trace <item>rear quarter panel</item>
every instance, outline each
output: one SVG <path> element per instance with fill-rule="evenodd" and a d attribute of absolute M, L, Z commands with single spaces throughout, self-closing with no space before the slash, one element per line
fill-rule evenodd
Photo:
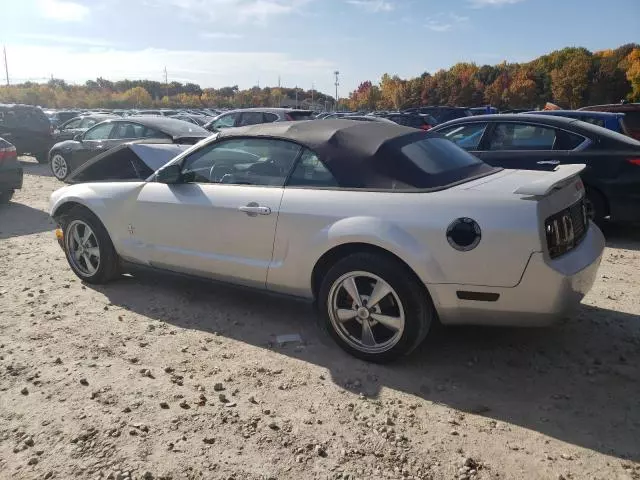
<path fill-rule="evenodd" d="M 541 250 L 537 203 L 520 199 L 517 195 L 492 194 L 462 190 L 455 188 L 439 192 L 422 193 L 376 192 L 287 188 L 284 193 L 279 215 L 274 250 L 273 264 L 269 271 L 267 282 L 270 289 L 307 296 L 311 294 L 311 272 L 318 259 L 331 248 L 348 243 L 368 243 L 382 248 L 394 254 L 408 264 L 425 284 L 444 283 L 510 287 L 518 283 L 532 252 Z M 446 237 L 446 229 L 456 218 L 471 217 L 478 223 L 482 231 L 482 239 L 476 248 L 466 253 L 451 248 Z"/>

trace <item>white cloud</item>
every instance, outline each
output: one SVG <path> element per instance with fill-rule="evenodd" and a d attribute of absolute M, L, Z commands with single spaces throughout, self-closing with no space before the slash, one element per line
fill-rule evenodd
<path fill-rule="evenodd" d="M 494 6 L 500 6 L 519 3 L 525 0 L 469 0 L 473 7 L 478 8 Z"/>
<path fill-rule="evenodd" d="M 300 59 L 281 52 L 215 52 L 188 50 L 147 49 L 135 51 L 115 49 L 93 48 L 80 50 L 74 47 L 41 47 L 29 45 L 13 45 L 8 51 L 11 61 L 12 77 L 17 81 L 40 81 L 52 75 L 72 83 L 83 83 L 87 80 L 102 77 L 112 80 L 129 79 L 146 79 L 163 81 L 163 68 L 167 67 L 170 81 L 193 82 L 205 87 L 218 87 L 238 84 L 240 88 L 250 88 L 259 80 L 262 85 L 276 85 L 278 76 L 282 76 L 283 85 L 310 85 L 314 81 L 320 90 L 331 92 L 331 72 L 337 68 L 335 64 L 322 58 L 310 58 Z"/>
<path fill-rule="evenodd" d="M 368 12 L 374 13 L 383 12 L 387 12 L 391 11 L 395 9 L 395 5 L 389 1 L 383 0 L 347 0 L 347 3 L 351 4 L 364 10 Z"/>
<path fill-rule="evenodd" d="M 77 22 L 82 21 L 87 18 L 90 12 L 89 8 L 81 4 L 69 1 L 55 0 L 38 0 L 37 7 L 39 13 L 46 18 L 60 21 Z"/>
<path fill-rule="evenodd" d="M 234 33 L 218 32 L 205 32 L 200 34 L 200 37 L 206 39 L 239 39 L 243 38 L 243 35 Z"/>
<path fill-rule="evenodd" d="M 436 32 L 447 32 L 469 21 L 469 17 L 458 15 L 452 12 L 446 13 L 442 12 L 427 18 L 425 26 L 430 30 Z"/>
<path fill-rule="evenodd" d="M 270 20 L 279 16 L 300 12 L 302 7 L 314 0 L 146 0 L 149 5 L 164 8 L 174 12 L 176 8 L 188 18 L 194 21 L 224 21 L 237 24 L 248 23 L 267 24 Z"/>
<path fill-rule="evenodd" d="M 115 46 L 114 42 L 105 39 L 82 37 L 49 34 L 43 33 L 25 33 L 23 34 L 18 34 L 17 37 L 29 40 L 43 41 L 47 43 L 51 43 L 65 45 L 72 45 L 85 46 L 102 47 Z"/>

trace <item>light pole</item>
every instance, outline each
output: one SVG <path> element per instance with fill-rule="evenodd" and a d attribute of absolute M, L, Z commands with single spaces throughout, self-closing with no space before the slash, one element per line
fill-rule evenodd
<path fill-rule="evenodd" d="M 337 69 L 335 72 L 334 70 L 335 80 L 335 110 L 337 113 L 338 109 L 338 93 L 339 79 L 339 75 L 340 73 Z"/>
<path fill-rule="evenodd" d="M 315 87 L 313 82 L 312 81 L 311 98 L 311 110 L 315 110 L 314 105 L 314 89 Z"/>

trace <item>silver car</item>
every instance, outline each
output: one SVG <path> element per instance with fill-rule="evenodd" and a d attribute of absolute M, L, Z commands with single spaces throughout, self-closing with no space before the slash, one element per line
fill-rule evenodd
<path fill-rule="evenodd" d="M 245 109 L 232 110 L 221 114 L 213 119 L 208 123 L 204 127 L 211 131 L 216 132 L 229 128 L 254 125 L 266 123 L 292 121 L 309 120 L 313 118 L 313 112 L 309 110 L 304 110 L 288 108 L 249 108 Z"/>
<path fill-rule="evenodd" d="M 50 213 L 59 225 L 57 234 L 72 270 L 86 283 L 103 283 L 115 279 L 131 263 L 210 278 L 315 300 L 327 328 L 339 345 L 355 356 L 374 362 L 388 361 L 410 352 L 424 340 L 432 323 L 533 326 L 544 325 L 570 312 L 592 286 L 604 247 L 603 235 L 586 217 L 580 165 L 563 166 L 552 172 L 505 170 L 489 166 L 443 137 L 388 123 L 330 120 L 265 124 L 229 130 L 202 141 L 176 157 L 146 181 L 90 183 L 67 186 L 51 194 Z"/>

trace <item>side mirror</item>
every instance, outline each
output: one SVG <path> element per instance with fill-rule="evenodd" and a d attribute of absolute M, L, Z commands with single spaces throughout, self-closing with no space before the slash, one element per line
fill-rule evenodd
<path fill-rule="evenodd" d="M 75 141 L 81 142 L 83 139 L 83 134 L 79 133 L 74 136 L 73 139 Z"/>
<path fill-rule="evenodd" d="M 180 182 L 182 178 L 181 171 L 181 166 L 178 164 L 172 164 L 160 169 L 157 173 L 156 178 L 157 182 L 161 183 L 170 184 L 175 184 Z"/>

